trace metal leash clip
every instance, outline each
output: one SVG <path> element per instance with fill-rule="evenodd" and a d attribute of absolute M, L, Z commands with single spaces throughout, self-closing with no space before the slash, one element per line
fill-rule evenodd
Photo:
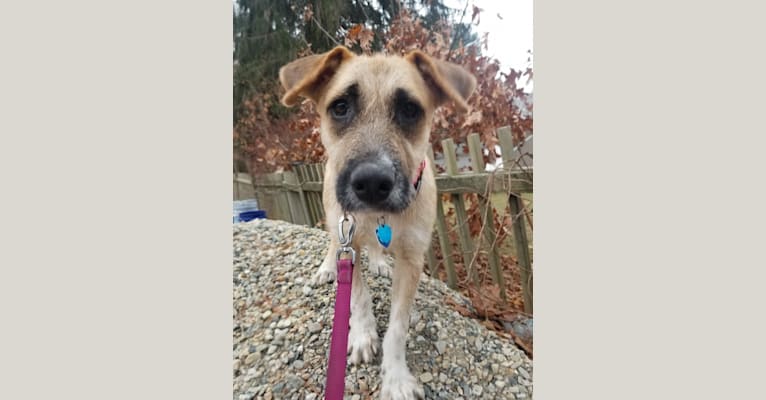
<path fill-rule="evenodd" d="M 352 215 L 345 213 L 340 218 L 338 225 L 339 242 L 340 246 L 336 254 L 336 259 L 340 260 L 342 253 L 350 253 L 351 255 L 352 264 L 355 264 L 355 252 L 351 245 L 351 244 L 355 230 L 355 221 Z M 348 232 L 344 231 L 344 222 L 349 221 Z"/>

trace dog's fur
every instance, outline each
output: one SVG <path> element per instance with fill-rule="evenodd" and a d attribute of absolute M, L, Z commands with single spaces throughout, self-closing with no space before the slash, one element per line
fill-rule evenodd
<path fill-rule="evenodd" d="M 403 57 L 378 55 L 358 57 L 342 46 L 328 52 L 299 59 L 280 69 L 280 80 L 286 92 L 281 102 L 288 106 L 295 105 L 302 96 L 314 101 L 321 118 L 321 139 L 327 154 L 323 192 L 323 200 L 331 241 L 325 260 L 314 276 L 315 285 L 330 282 L 336 279 L 337 222 L 346 210 L 356 219 L 356 231 L 352 245 L 358 256 L 363 246 L 369 250 L 371 271 L 392 275 L 392 294 L 389 324 L 383 341 L 381 398 L 386 400 L 423 398 L 423 389 L 407 368 L 405 356 L 405 344 L 409 323 L 409 315 L 424 262 L 424 255 L 430 244 L 436 209 L 437 191 L 431 165 L 425 167 L 419 194 L 413 186 L 420 162 L 426 159 L 433 114 L 436 107 L 451 100 L 459 111 L 467 111 L 466 100 L 476 87 L 476 79 L 458 65 L 433 59 L 420 51 L 414 51 Z M 380 349 L 370 294 L 358 267 L 353 274 L 350 329 L 348 349 L 351 363 L 370 362 Z M 365 165 L 369 173 L 385 175 L 392 185 L 381 190 L 390 190 L 389 194 L 365 201 L 351 182 Z M 392 272 L 385 264 L 381 245 L 376 240 L 375 231 L 380 215 L 392 227 L 393 235 L 388 251 L 395 257 L 396 265 Z"/>

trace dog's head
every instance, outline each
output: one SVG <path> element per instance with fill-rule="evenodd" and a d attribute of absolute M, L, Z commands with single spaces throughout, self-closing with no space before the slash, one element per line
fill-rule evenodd
<path fill-rule="evenodd" d="M 321 138 L 328 157 L 328 163 L 337 173 L 336 182 L 324 182 L 334 185 L 337 201 L 347 211 L 372 211 L 399 212 L 408 207 L 416 193 L 413 183 L 417 176 L 420 163 L 425 159 L 434 109 L 448 101 L 453 101 L 459 111 L 467 111 L 466 100 L 476 87 L 476 79 L 462 68 L 454 64 L 433 59 L 420 51 L 414 51 L 403 57 L 377 55 L 373 56 L 356 56 L 342 46 L 328 52 L 299 59 L 280 69 L 280 80 L 287 92 L 281 100 L 287 107 L 296 104 L 302 96 L 314 101 L 321 118 Z"/>

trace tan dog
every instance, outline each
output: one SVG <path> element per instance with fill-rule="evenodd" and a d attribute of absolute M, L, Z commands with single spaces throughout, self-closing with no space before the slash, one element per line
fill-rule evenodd
<path fill-rule="evenodd" d="M 385 56 L 356 56 L 344 47 L 338 47 L 326 53 L 304 57 L 281 68 L 280 80 L 286 91 L 282 101 L 287 107 L 296 104 L 301 96 L 312 99 L 321 118 L 321 139 L 327 154 L 323 192 L 323 200 L 327 224 L 330 229 L 331 243 L 324 261 L 314 276 L 315 284 L 335 281 L 336 276 L 337 222 L 346 210 L 356 219 L 356 231 L 352 245 L 358 255 L 363 245 L 369 250 L 372 270 L 387 271 L 375 233 L 380 216 L 392 227 L 393 237 L 388 250 L 396 260 L 392 278 L 392 294 L 389 324 L 383 342 L 381 399 L 412 399 L 424 396 L 423 389 L 407 368 L 405 353 L 410 311 L 424 263 L 424 255 L 430 245 L 436 210 L 437 190 L 430 164 L 423 169 L 419 188 L 414 184 L 420 175 L 420 163 L 426 159 L 433 113 L 436 108 L 447 101 L 453 101 L 461 112 L 467 109 L 466 100 L 476 87 L 476 78 L 457 65 L 433 59 L 417 50 L 403 57 Z M 359 268 L 355 268 L 352 285 L 351 314 L 348 350 L 351 363 L 370 362 L 378 351 L 379 342 L 370 294 Z"/>

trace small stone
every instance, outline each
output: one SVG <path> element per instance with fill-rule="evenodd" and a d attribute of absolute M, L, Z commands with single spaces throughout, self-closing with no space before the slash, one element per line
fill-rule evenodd
<path fill-rule="evenodd" d="M 435 346 L 439 354 L 443 354 L 446 348 L 446 344 L 444 341 L 438 340 L 440 341 L 435 342 Z"/>
<path fill-rule="evenodd" d="M 291 326 L 292 325 L 292 321 L 289 317 L 287 318 L 281 319 L 277 324 L 277 328 L 287 328 Z"/>
<path fill-rule="evenodd" d="M 313 322 L 308 325 L 308 329 L 310 333 L 316 333 L 320 331 L 321 331 L 322 327 L 319 323 Z"/>
<path fill-rule="evenodd" d="M 302 291 L 304 295 L 310 295 L 312 291 L 312 288 L 309 286 L 303 286 Z"/>
<path fill-rule="evenodd" d="M 498 389 L 502 389 L 506 384 L 504 380 L 499 379 L 495 381 L 494 384 Z"/>
<path fill-rule="evenodd" d="M 461 389 L 462 387 L 463 395 L 466 396 L 467 398 L 471 398 L 472 397 L 472 393 L 471 388 L 469 385 L 465 384 L 461 384 L 460 387 Z"/>
<path fill-rule="evenodd" d="M 447 382 L 448 378 L 444 373 L 440 373 L 439 376 L 439 378 L 440 382 L 445 383 Z"/>
<path fill-rule="evenodd" d="M 518 370 L 519 374 L 523 376 L 524 378 L 528 380 L 530 379 L 530 375 L 529 374 L 526 370 L 527 369 L 522 368 L 518 368 Z"/>
<path fill-rule="evenodd" d="M 276 352 L 277 348 L 276 346 L 272 345 L 271 345 L 268 347 L 267 354 L 272 354 Z"/>
<path fill-rule="evenodd" d="M 261 353 L 251 353 L 246 357 L 245 362 L 246 365 L 249 365 L 253 363 L 259 358 L 260 354 Z"/>
<path fill-rule="evenodd" d="M 410 325 L 416 324 L 420 319 L 420 313 L 417 311 L 413 310 L 410 316 Z"/>
<path fill-rule="evenodd" d="M 478 385 L 474 385 L 472 388 L 473 393 L 477 396 L 480 396 L 482 393 L 483 389 L 482 387 Z"/>
<path fill-rule="evenodd" d="M 236 359 L 238 360 L 234 360 L 233 365 L 233 370 L 236 371 L 239 369 L 241 363 L 240 360 Z"/>
<path fill-rule="evenodd" d="M 350 398 L 353 400 L 361 400 L 361 396 L 359 394 L 355 394 Z"/>
<path fill-rule="evenodd" d="M 261 319 L 265 320 L 269 318 L 272 314 L 272 312 L 271 310 L 267 310 L 261 314 Z"/>
<path fill-rule="evenodd" d="M 308 393 L 305 397 L 305 399 L 303 400 L 316 400 L 317 398 L 317 394 L 315 393 Z"/>
<path fill-rule="evenodd" d="M 427 383 L 433 380 L 433 377 L 431 373 L 427 372 L 424 373 L 420 375 L 420 379 L 423 383 Z"/>

